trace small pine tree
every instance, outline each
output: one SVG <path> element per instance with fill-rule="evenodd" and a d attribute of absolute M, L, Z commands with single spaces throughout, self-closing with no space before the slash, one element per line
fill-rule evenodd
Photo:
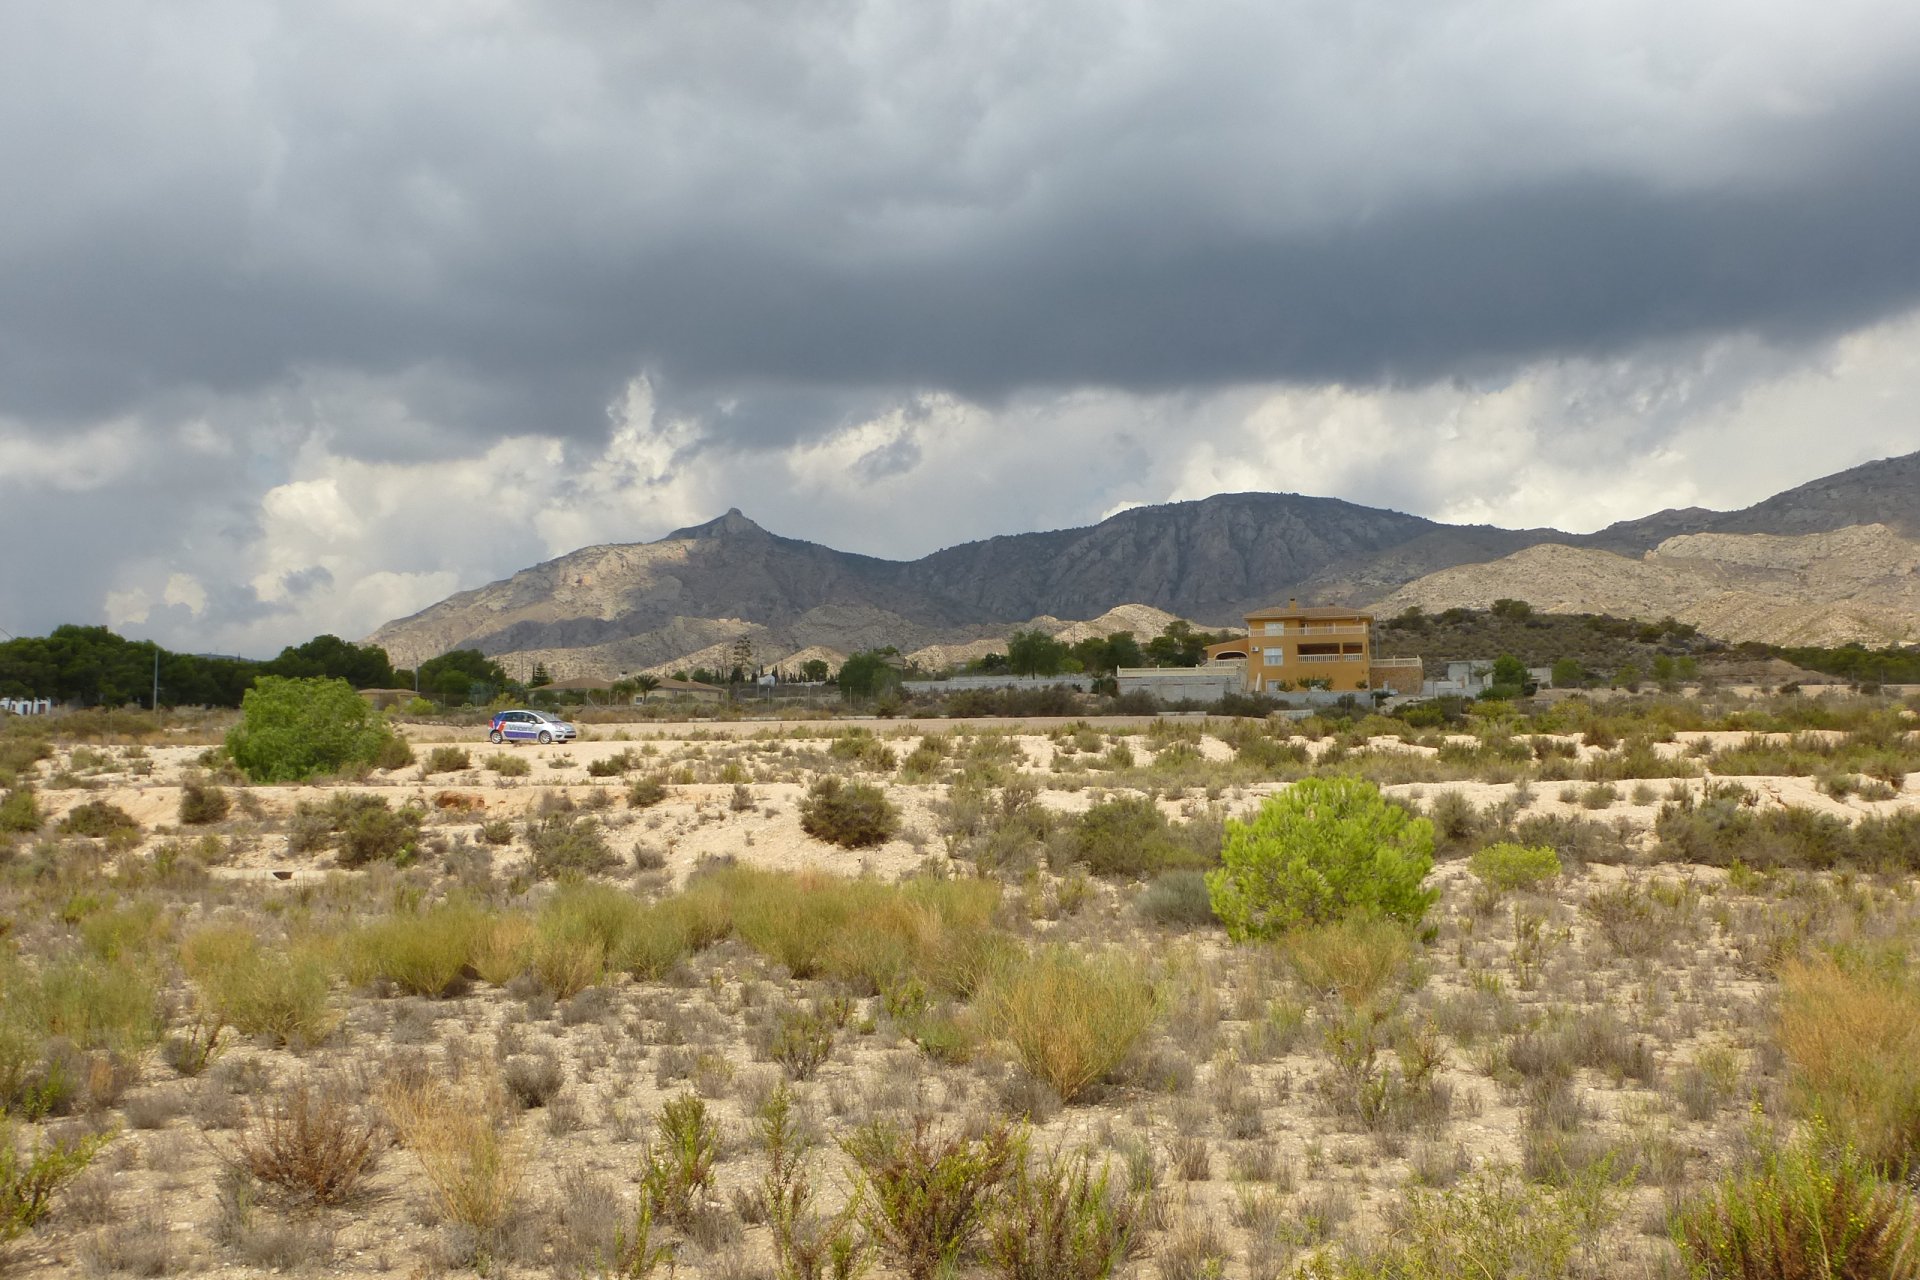
<path fill-rule="evenodd" d="M 1213 909 L 1235 940 L 1275 937 L 1297 926 L 1355 916 L 1392 918 L 1416 924 L 1438 895 L 1421 887 L 1433 864 L 1434 832 L 1431 823 L 1386 800 L 1371 782 L 1351 777 L 1311 777 L 1268 799 L 1250 822 L 1228 821 L 1221 868 L 1207 875 Z"/>

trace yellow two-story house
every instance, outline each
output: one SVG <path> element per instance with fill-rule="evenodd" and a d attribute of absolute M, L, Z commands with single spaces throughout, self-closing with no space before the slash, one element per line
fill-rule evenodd
<path fill-rule="evenodd" d="M 1246 690 L 1255 693 L 1275 693 L 1321 687 L 1337 691 L 1365 691 L 1381 683 L 1372 654 L 1372 614 L 1346 607 L 1302 606 L 1290 599 L 1286 606 L 1262 609 L 1246 615 L 1248 637 L 1210 645 L 1206 651 L 1209 663 L 1246 661 Z"/>

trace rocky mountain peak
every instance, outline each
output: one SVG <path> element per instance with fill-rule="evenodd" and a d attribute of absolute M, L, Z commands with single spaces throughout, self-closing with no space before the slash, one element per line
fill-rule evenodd
<path fill-rule="evenodd" d="M 743 514 L 739 508 L 733 507 L 721 516 L 702 524 L 676 530 L 666 535 L 661 541 L 711 539 L 755 535 L 768 536 L 765 530 Z"/>

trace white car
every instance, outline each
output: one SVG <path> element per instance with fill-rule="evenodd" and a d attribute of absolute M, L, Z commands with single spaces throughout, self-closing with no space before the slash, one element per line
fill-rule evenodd
<path fill-rule="evenodd" d="M 491 720 L 488 737 L 491 743 L 531 741 L 543 744 L 573 741 L 578 735 L 574 725 L 542 711 L 532 710 L 509 710 L 497 713 Z"/>

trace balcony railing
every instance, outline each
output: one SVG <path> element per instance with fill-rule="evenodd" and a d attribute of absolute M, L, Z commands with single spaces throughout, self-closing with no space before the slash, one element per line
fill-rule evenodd
<path fill-rule="evenodd" d="M 1305 624 L 1299 629 L 1305 634 L 1364 634 L 1370 630 L 1367 626 L 1346 624 Z"/>
<path fill-rule="evenodd" d="M 1422 659 L 1415 657 L 1395 657 L 1391 658 L 1375 658 L 1371 661 L 1373 666 L 1388 668 L 1409 668 L 1420 667 L 1424 664 Z"/>
<path fill-rule="evenodd" d="M 1294 661 L 1300 663 L 1360 662 L 1368 660 L 1365 654 L 1302 654 L 1295 657 Z"/>

